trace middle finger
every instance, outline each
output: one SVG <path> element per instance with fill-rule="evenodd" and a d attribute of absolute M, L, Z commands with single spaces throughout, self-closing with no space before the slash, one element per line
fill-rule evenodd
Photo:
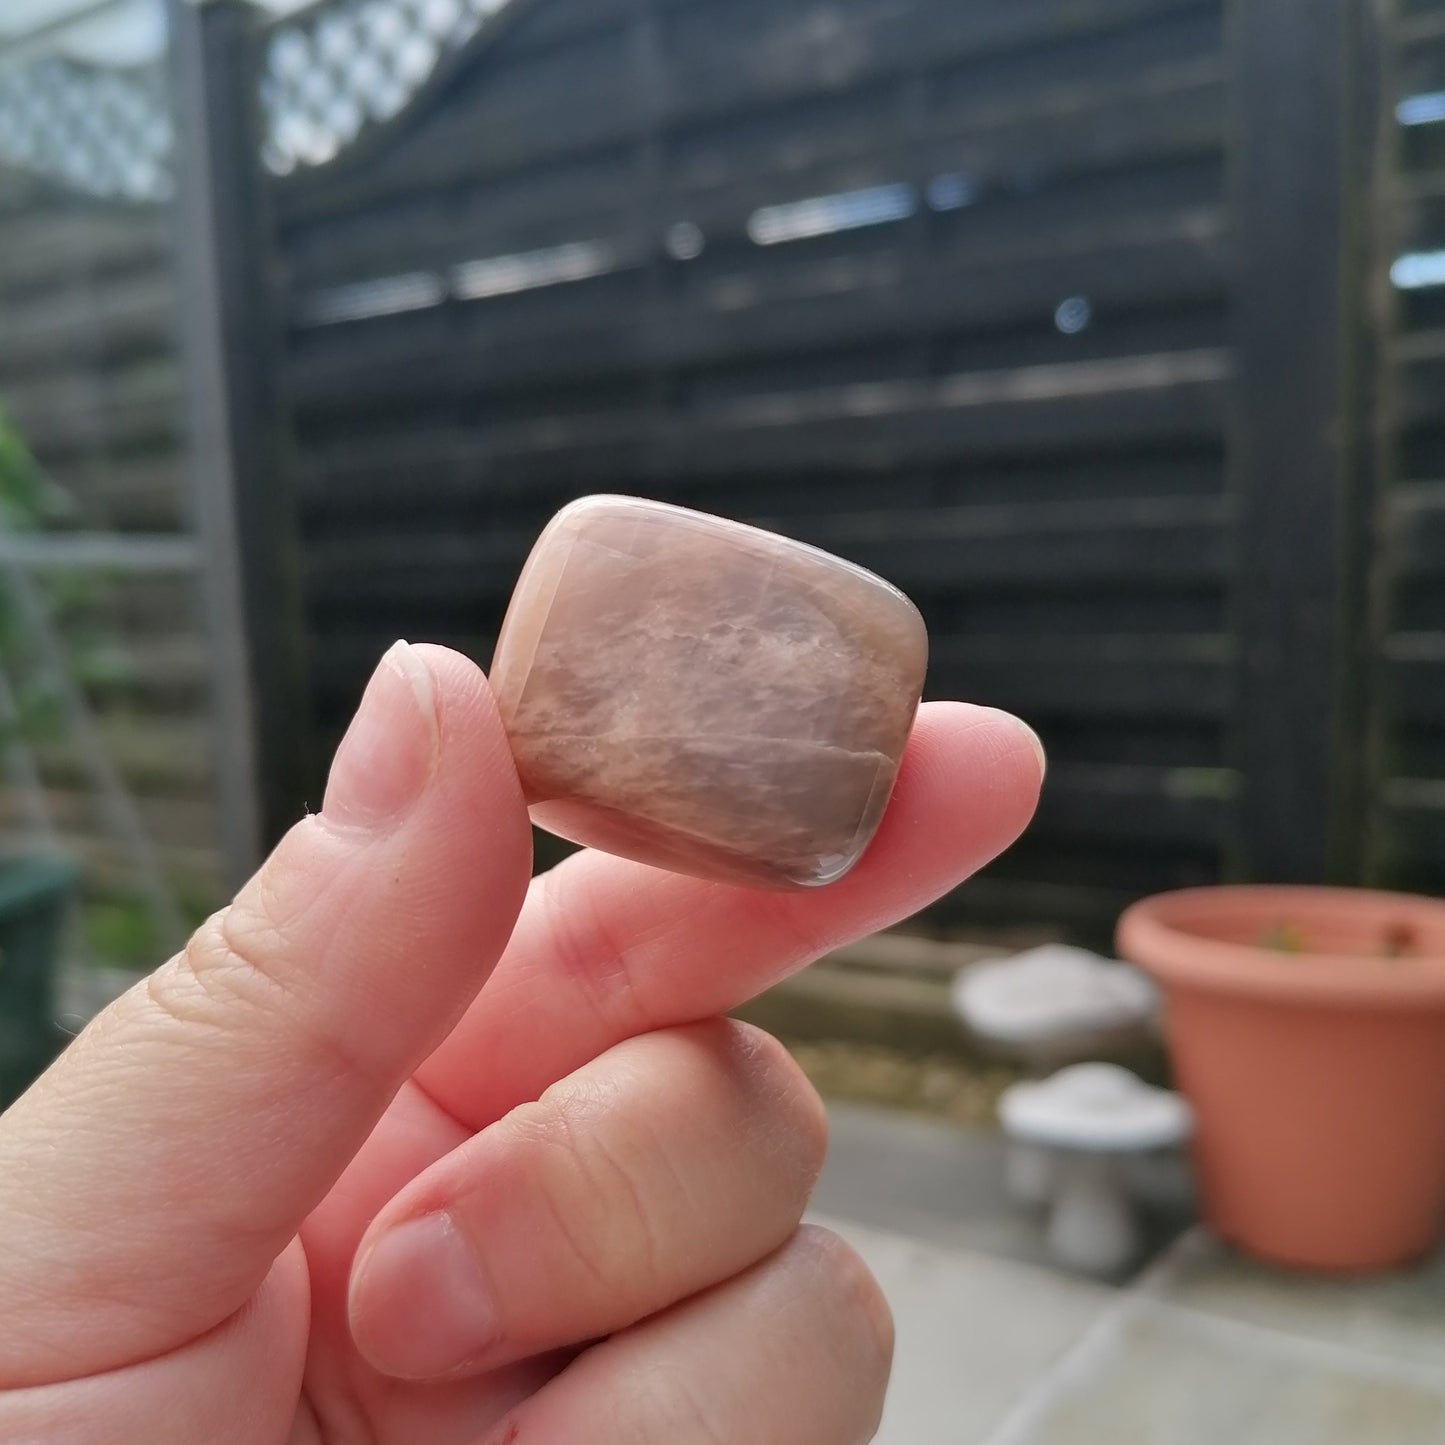
<path fill-rule="evenodd" d="M 499 965 L 461 1023 L 418 1072 L 417 1081 L 437 1103 L 467 1128 L 480 1129 L 614 1044 L 634 1034 L 726 1013 L 823 953 L 908 916 L 953 887 L 1011 843 L 1029 822 L 1044 772 L 1038 741 L 1024 724 L 1004 712 L 956 703 L 929 703 L 921 709 L 878 837 L 852 874 L 824 889 L 783 895 L 709 883 L 586 851 L 534 881 L 516 929 Z"/>
<path fill-rule="evenodd" d="M 477 1372 L 618 1330 L 745 1269 L 778 1247 L 796 1229 L 822 1161 L 827 1127 L 819 1099 L 780 1044 L 744 1024 L 716 1021 L 629 1039 L 482 1132 L 422 1174 L 378 1215 L 357 1253 L 349 1302 L 353 1336 L 370 1364 L 388 1374 L 413 1380 Z"/>

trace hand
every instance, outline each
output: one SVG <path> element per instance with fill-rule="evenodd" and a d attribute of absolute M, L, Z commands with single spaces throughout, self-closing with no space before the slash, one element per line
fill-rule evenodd
<path fill-rule="evenodd" d="M 881 835 L 852 876 L 822 892 L 781 896 L 706 884 L 586 852 L 531 883 L 528 815 L 484 677 L 466 658 L 439 648 L 396 646 L 383 661 L 334 763 L 321 813 L 299 822 L 233 904 L 207 922 L 184 951 L 102 1013 L 0 1124 L 0 1440 L 50 1445 L 704 1445 L 844 1445 L 872 1438 L 892 1350 L 888 1310 L 862 1264 L 840 1240 L 798 1224 L 823 1155 L 825 1120 L 817 1098 L 779 1044 L 721 1015 L 820 953 L 917 910 L 1013 840 L 1033 809 L 1042 767 L 1028 731 L 1004 714 L 947 703 L 923 708 Z"/>

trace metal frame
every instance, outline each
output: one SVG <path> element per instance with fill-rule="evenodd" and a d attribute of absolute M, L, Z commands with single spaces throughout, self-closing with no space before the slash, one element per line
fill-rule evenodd
<path fill-rule="evenodd" d="M 64 16 L 26 31 L 7 41 L 0 39 L 0 62 L 11 63 L 34 52 L 46 52 L 50 39 L 76 24 L 81 24 L 104 15 L 109 11 L 118 7 L 122 0 L 95 0 L 92 4 L 78 8 Z"/>

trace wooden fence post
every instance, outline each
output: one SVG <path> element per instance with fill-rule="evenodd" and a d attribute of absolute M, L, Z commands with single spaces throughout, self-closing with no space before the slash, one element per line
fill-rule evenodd
<path fill-rule="evenodd" d="M 170 9 L 179 171 L 178 217 L 195 500 L 208 605 L 218 773 L 226 862 L 233 883 L 245 877 L 306 804 L 309 738 L 298 522 L 287 487 L 270 276 L 273 247 L 261 153 L 258 51 L 260 12 L 239 0 L 172 0 Z"/>
<path fill-rule="evenodd" d="M 1233 620 L 1239 641 L 1234 750 L 1243 780 L 1234 871 L 1248 880 L 1291 882 L 1361 881 L 1367 802 L 1366 728 L 1367 575 L 1371 550 L 1372 450 L 1363 419 L 1371 368 L 1364 347 L 1363 305 L 1369 201 L 1366 183 L 1374 118 L 1372 21 L 1366 0 L 1238 0 L 1230 6 L 1227 66 L 1231 88 L 1229 144 L 1234 274 L 1234 368 L 1230 451 L 1237 543 Z"/>

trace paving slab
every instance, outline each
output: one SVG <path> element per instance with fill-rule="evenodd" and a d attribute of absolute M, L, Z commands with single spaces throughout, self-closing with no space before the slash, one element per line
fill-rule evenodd
<path fill-rule="evenodd" d="M 948 1250 L 846 1221 L 820 1218 L 858 1247 L 886 1293 L 894 1312 L 897 1340 L 893 1378 L 877 1445 L 979 1445 L 1115 1299 L 1117 1290 L 974 1251 Z"/>
<path fill-rule="evenodd" d="M 1086 1282 L 1047 1265 L 1038 1218 L 1016 1206 L 1002 1188 L 1004 1144 L 997 1134 L 855 1105 L 830 1105 L 834 1139 L 815 1207 L 859 1247 L 887 1291 L 899 1326 L 894 1380 L 879 1441 L 884 1445 L 1309 1445 L 1445 1445 L 1445 1252 L 1418 1269 L 1370 1279 L 1318 1278 L 1271 1269 L 1239 1256 L 1197 1227 L 1180 1231 L 1127 1282 Z"/>
<path fill-rule="evenodd" d="M 1130 1313 L 1115 1333 L 1104 1327 L 1094 1349 L 1087 1346 L 1060 1378 L 1041 1377 L 1035 1405 L 981 1445 L 1436 1445 L 1445 1440 L 1445 1373 L 1390 1366 L 1352 1351 L 1153 1302 Z"/>
<path fill-rule="evenodd" d="M 1422 1266 L 1368 1278 L 1333 1278 L 1291 1273 L 1257 1263 L 1203 1235 L 1180 1258 L 1178 1273 L 1168 1286 L 1166 1297 L 1174 1303 L 1195 1310 L 1357 1350 L 1365 1355 L 1445 1370 L 1445 1248 Z"/>

